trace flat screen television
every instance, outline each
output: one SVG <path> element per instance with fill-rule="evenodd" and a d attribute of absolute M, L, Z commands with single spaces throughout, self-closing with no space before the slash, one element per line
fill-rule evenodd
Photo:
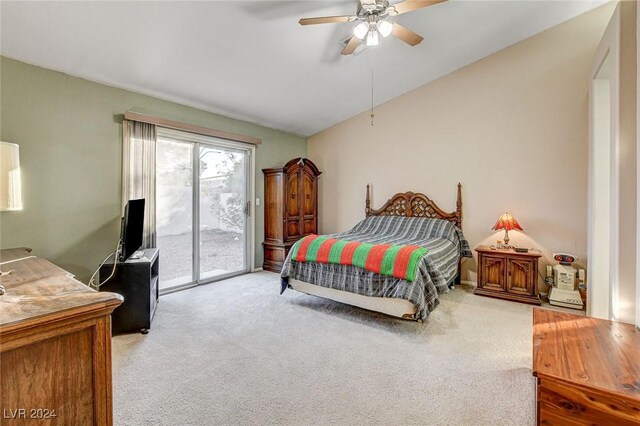
<path fill-rule="evenodd" d="M 128 201 L 125 207 L 121 225 L 121 233 L 120 237 L 122 245 L 120 260 L 122 262 L 126 261 L 132 254 L 142 246 L 143 240 L 144 213 L 145 209 L 145 199 L 133 199 Z"/>

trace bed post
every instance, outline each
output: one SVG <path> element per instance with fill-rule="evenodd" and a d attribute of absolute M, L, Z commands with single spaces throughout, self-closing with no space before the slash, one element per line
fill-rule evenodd
<path fill-rule="evenodd" d="M 456 206 L 457 226 L 462 229 L 462 208 L 461 187 L 461 183 L 458 183 L 457 188 L 457 201 Z"/>
<path fill-rule="evenodd" d="M 367 184 L 366 191 L 365 214 L 367 218 L 370 214 L 370 186 L 371 185 Z"/>
<path fill-rule="evenodd" d="M 461 184 L 459 181 L 457 188 L 457 201 L 456 206 L 457 226 L 462 230 L 462 207 L 461 188 Z M 455 280 L 455 284 L 461 284 L 461 270 L 462 256 L 458 263 L 458 269 L 457 276 Z"/>

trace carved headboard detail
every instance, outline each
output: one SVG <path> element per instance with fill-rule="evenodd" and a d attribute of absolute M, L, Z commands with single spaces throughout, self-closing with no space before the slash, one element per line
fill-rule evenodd
<path fill-rule="evenodd" d="M 367 185 L 366 202 L 365 210 L 366 216 L 395 216 L 416 217 L 435 218 L 449 220 L 461 229 L 462 227 L 462 213 L 461 184 L 458 182 L 457 191 L 456 211 L 448 213 L 439 208 L 433 201 L 424 194 L 411 192 L 397 193 L 391 198 L 379 209 L 371 209 L 370 204 L 370 185 Z"/>

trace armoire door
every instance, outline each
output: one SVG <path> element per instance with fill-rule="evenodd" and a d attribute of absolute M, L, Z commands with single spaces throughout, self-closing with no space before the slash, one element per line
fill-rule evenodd
<path fill-rule="evenodd" d="M 316 178 L 308 168 L 304 167 L 301 171 L 301 183 L 303 198 L 299 201 L 301 202 L 302 220 L 302 229 L 303 235 L 308 235 L 317 232 L 316 202 L 317 198 L 316 193 Z"/>
<path fill-rule="evenodd" d="M 285 217 L 286 225 L 286 239 L 291 240 L 296 240 L 301 236 L 300 227 L 301 229 L 300 218 L 300 185 L 299 172 L 292 173 L 287 176 L 286 206 L 286 219 Z"/>

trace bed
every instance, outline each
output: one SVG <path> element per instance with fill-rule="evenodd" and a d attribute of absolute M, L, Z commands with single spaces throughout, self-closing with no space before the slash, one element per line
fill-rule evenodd
<path fill-rule="evenodd" d="M 427 248 L 428 252 L 418 263 L 415 278 L 411 281 L 376 273 L 351 265 L 295 261 L 290 250 L 284 263 L 281 275 L 283 293 L 287 288 L 404 319 L 423 320 L 439 305 L 438 295 L 448 291 L 459 278 L 462 257 L 471 257 L 471 250 L 462 233 L 462 216 L 461 185 L 458 184 L 456 211 L 446 213 L 424 194 L 409 192 L 395 194 L 380 209 L 371 209 L 370 204 L 370 188 L 367 184 L 365 212 L 366 217 L 351 230 L 326 236 L 334 239 L 375 244 L 391 244 L 414 245 Z"/>

